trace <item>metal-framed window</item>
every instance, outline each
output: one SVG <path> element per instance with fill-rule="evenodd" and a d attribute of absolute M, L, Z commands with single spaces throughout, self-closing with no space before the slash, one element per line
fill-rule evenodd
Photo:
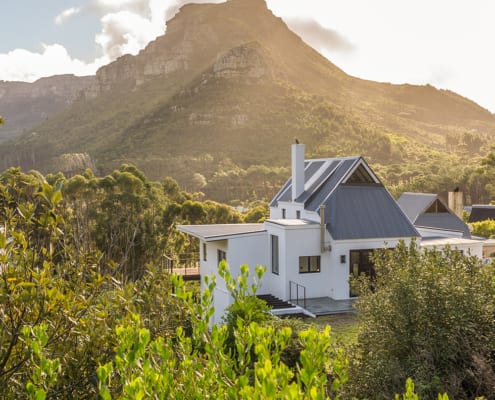
<path fill-rule="evenodd" d="M 300 256 L 299 259 L 299 273 L 319 273 L 321 270 L 321 258 L 318 254 L 318 256 Z"/>

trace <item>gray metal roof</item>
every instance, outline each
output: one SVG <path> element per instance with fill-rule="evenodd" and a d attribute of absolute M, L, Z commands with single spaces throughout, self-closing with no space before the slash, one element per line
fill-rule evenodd
<path fill-rule="evenodd" d="M 305 160 L 305 183 L 304 192 L 295 201 L 305 204 L 305 208 L 309 210 L 316 211 L 321 203 L 336 187 L 351 169 L 362 159 L 359 157 L 350 157 L 346 158 L 331 158 L 323 159 Z M 290 177 L 281 189 L 272 200 L 270 206 L 276 207 L 279 201 L 291 201 L 292 191 L 292 180 Z"/>
<path fill-rule="evenodd" d="M 341 184 L 330 197 L 326 203 L 325 220 L 328 229 L 333 238 L 337 240 L 350 239 L 375 239 L 416 237 L 420 236 L 387 190 L 381 185 L 363 185 Z"/>
<path fill-rule="evenodd" d="M 478 222 L 491 219 L 491 220 L 495 220 L 495 205 L 472 205 L 472 207 L 468 222 Z"/>
<path fill-rule="evenodd" d="M 470 236 L 469 227 L 452 211 L 445 204 L 436 194 L 422 193 L 412 193 L 406 192 L 397 201 L 399 205 L 412 223 L 417 227 L 430 228 L 444 230 L 452 230 L 462 232 L 464 238 L 469 238 Z M 428 213 L 424 212 L 437 200 L 441 202 L 449 212 Z"/>
<path fill-rule="evenodd" d="M 305 186 L 304 191 L 295 201 L 299 203 L 303 203 L 306 210 L 318 212 L 320 205 L 326 205 L 327 211 L 325 215 L 327 228 L 333 238 L 337 240 L 348 239 L 379 239 L 420 236 L 414 227 L 392 197 L 370 169 L 370 177 L 374 183 L 346 184 L 347 178 L 355 168 L 362 164 L 365 168 L 369 169 L 365 161 L 360 157 L 348 157 L 346 158 L 331 158 L 305 161 Z M 291 201 L 291 190 L 292 182 L 290 178 L 271 202 L 270 206 L 277 206 L 279 201 Z"/>
<path fill-rule="evenodd" d="M 472 235 L 470 235 L 469 227 L 459 218 L 455 214 L 447 213 L 440 213 L 434 214 L 426 213 L 418 216 L 414 223 L 417 228 L 423 227 L 428 228 L 432 228 L 444 230 L 450 230 L 462 232 L 464 238 L 468 238 Z"/>
<path fill-rule="evenodd" d="M 423 193 L 414 193 L 406 192 L 401 195 L 397 202 L 409 219 L 410 221 L 414 223 L 418 216 L 426 210 L 437 198 L 437 194 Z"/>
<path fill-rule="evenodd" d="M 205 241 L 223 240 L 233 236 L 240 235 L 264 232 L 265 230 L 264 224 L 260 223 L 256 223 L 252 224 L 220 224 L 198 225 L 181 225 L 177 226 L 178 230 Z"/>

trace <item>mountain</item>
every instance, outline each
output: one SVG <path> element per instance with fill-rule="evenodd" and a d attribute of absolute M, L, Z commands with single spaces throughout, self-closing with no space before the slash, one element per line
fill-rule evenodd
<path fill-rule="evenodd" d="M 95 77 L 91 76 L 83 77 L 77 77 L 73 75 L 60 75 L 46 78 L 42 78 L 33 83 L 0 81 L 0 112 L 5 120 L 5 124 L 0 131 L 0 142 L 2 142 L 18 137 L 28 130 L 39 124 L 70 106 L 80 93 L 91 85 Z"/>
<path fill-rule="evenodd" d="M 167 24 L 167 33 L 152 42 L 136 56 L 127 55 L 100 69 L 95 77 L 87 78 L 80 93 L 66 109 L 48 119 L 14 142 L 0 146 L 0 168 L 21 164 L 24 169 L 36 168 L 44 172 L 59 170 L 71 173 L 89 165 L 103 174 L 123 163 L 134 163 L 154 180 L 170 175 L 194 189 L 202 189 L 214 197 L 240 197 L 249 192 L 240 178 L 250 171 L 254 179 L 264 179 L 276 168 L 289 166 L 288 148 L 294 137 L 307 144 L 308 157 L 362 154 L 371 162 L 380 164 L 417 163 L 445 156 L 446 149 L 461 155 L 475 155 L 487 149 L 495 131 L 495 116 L 473 102 L 454 93 L 429 86 L 397 85 L 362 80 L 348 75 L 309 46 L 268 9 L 264 0 L 231 0 L 220 4 L 187 4 Z M 236 184 L 236 193 L 218 193 L 220 187 Z M 260 178 L 261 167 L 267 168 Z M 283 169 L 275 174 L 284 175 Z"/>

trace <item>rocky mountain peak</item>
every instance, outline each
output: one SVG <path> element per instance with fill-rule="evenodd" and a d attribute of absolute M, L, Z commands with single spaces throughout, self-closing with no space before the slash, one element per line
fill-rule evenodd
<path fill-rule="evenodd" d="M 186 80 L 217 63 L 219 58 L 232 49 L 247 43 L 259 41 L 281 21 L 268 10 L 265 0 L 230 0 L 219 4 L 187 4 L 181 7 L 179 12 L 167 22 L 166 34 L 149 43 L 137 56 L 126 55 L 103 67 L 97 73 L 96 83 L 87 92 L 88 97 L 96 97 L 100 92 L 110 90 L 116 85 L 127 84 L 131 89 L 157 77 L 172 77 Z M 234 65 L 232 62 L 228 62 L 230 71 Z M 235 64 L 241 68 L 246 66 L 242 63 Z M 230 55 L 239 54 L 239 48 Z M 218 71 L 221 66 L 217 64 L 214 68 Z"/>

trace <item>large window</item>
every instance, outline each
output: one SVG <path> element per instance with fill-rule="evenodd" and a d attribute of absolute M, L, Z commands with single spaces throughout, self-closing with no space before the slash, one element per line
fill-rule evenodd
<path fill-rule="evenodd" d="M 316 273 L 320 272 L 320 268 L 321 258 L 320 256 L 300 256 L 299 259 L 299 273 Z"/>
<path fill-rule="evenodd" d="M 279 275 L 279 247 L 278 236 L 274 235 L 271 235 L 271 267 L 272 273 Z"/>
<path fill-rule="evenodd" d="M 218 249 L 217 252 L 218 265 L 221 261 L 226 260 L 226 252 L 222 250 Z"/>

